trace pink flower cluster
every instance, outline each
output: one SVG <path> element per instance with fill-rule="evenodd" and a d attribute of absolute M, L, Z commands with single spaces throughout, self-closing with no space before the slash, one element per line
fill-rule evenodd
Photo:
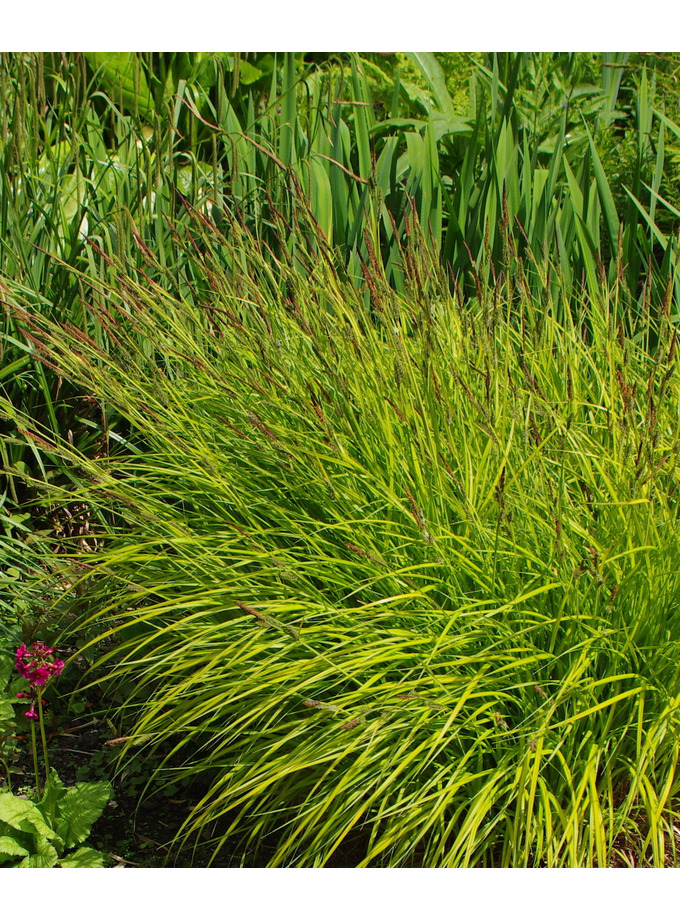
<path fill-rule="evenodd" d="M 15 657 L 15 667 L 20 676 L 30 681 L 30 693 L 18 693 L 16 697 L 30 700 L 31 704 L 29 709 L 25 714 L 28 719 L 38 719 L 38 714 L 34 711 L 38 696 L 36 688 L 45 686 L 50 678 L 59 675 L 64 667 L 64 661 L 55 657 L 56 649 L 50 647 L 40 641 L 35 641 L 29 649 L 24 643 L 17 649 Z"/>

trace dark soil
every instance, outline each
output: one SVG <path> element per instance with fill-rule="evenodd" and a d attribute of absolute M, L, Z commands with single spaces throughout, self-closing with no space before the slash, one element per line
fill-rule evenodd
<path fill-rule="evenodd" d="M 139 798 L 148 777 L 142 773 L 141 763 L 134 763 L 130 769 L 116 769 L 115 752 L 110 744 L 111 734 L 106 723 L 95 718 L 77 724 L 60 726 L 61 731 L 48 734 L 50 763 L 67 787 L 83 781 L 110 780 L 114 788 L 114 796 L 95 825 L 86 843 L 105 854 L 107 865 L 111 867 L 200 867 L 207 864 L 211 854 L 204 844 L 191 859 L 191 850 L 182 858 L 170 853 L 170 845 L 176 832 L 192 807 L 192 799 L 178 792 L 176 796 Z M 31 791 L 34 782 L 32 758 L 30 754 L 30 737 L 19 735 L 19 752 L 11 768 L 13 792 Z M 225 861 L 215 861 L 214 866 L 227 865 Z"/>
<path fill-rule="evenodd" d="M 141 758 L 121 767 L 117 761 L 116 746 L 112 744 L 112 733 L 106 721 L 85 717 L 60 727 L 48 735 L 50 763 L 67 787 L 85 781 L 110 780 L 114 788 L 114 794 L 85 843 L 103 852 L 107 866 L 118 868 L 199 868 L 209 866 L 219 868 L 241 867 L 264 868 L 275 849 L 274 843 L 261 845 L 257 853 L 236 847 L 224 849 L 214 858 L 214 844 L 208 839 L 186 846 L 183 851 L 172 845 L 176 833 L 194 805 L 204 794 L 205 788 L 178 789 L 165 795 L 143 796 L 143 791 L 150 774 L 150 761 Z M 17 755 L 12 767 L 12 787 L 15 792 L 32 792 L 33 765 L 30 753 L 30 736 L 20 736 Z M 365 855 L 366 841 L 360 833 L 347 840 L 328 862 L 327 868 L 354 868 Z M 217 825 L 212 832 L 218 837 L 221 828 Z"/>

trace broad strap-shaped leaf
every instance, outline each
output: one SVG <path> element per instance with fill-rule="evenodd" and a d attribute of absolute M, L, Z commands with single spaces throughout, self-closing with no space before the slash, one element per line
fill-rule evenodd
<path fill-rule="evenodd" d="M 366 81 L 360 72 L 356 58 L 352 62 L 352 85 L 354 93 L 354 139 L 357 147 L 359 174 L 362 179 L 367 180 L 372 176 L 372 164 L 370 138 L 370 118 L 368 108 L 370 96 Z"/>
<path fill-rule="evenodd" d="M 586 130 L 590 146 L 596 183 L 605 219 L 611 245 L 616 250 L 619 230 L 619 220 L 615 203 L 608 180 L 594 141 L 591 134 L 586 125 Z"/>
<path fill-rule="evenodd" d="M 629 196 L 634 204 L 641 214 L 649 227 L 654 237 L 663 248 L 665 250 L 668 243 L 668 238 L 658 227 L 651 214 L 651 208 L 649 213 L 632 192 L 624 184 L 623 188 Z M 656 205 L 657 198 L 652 195 L 652 205 Z"/>
<path fill-rule="evenodd" d="M 650 218 L 654 222 L 657 199 L 656 196 L 659 191 L 664 172 L 665 150 L 664 138 L 665 136 L 665 127 L 662 120 L 659 125 L 659 132 L 657 144 L 657 153 L 654 173 L 652 183 L 652 190 L 653 194 L 650 203 Z"/>
<path fill-rule="evenodd" d="M 418 66 L 431 88 L 434 98 L 441 113 L 449 119 L 452 125 L 452 129 L 455 130 L 454 124 L 459 121 L 456 114 L 446 83 L 446 78 L 441 66 L 435 57 L 434 53 L 428 52 L 414 52 L 408 54 L 409 59 Z"/>
<path fill-rule="evenodd" d="M 287 166 L 293 166 L 297 159 L 295 144 L 295 135 L 298 124 L 297 109 L 297 81 L 294 57 L 293 53 L 286 53 L 284 58 L 283 85 L 281 103 L 281 115 L 278 152 L 280 160 Z"/>

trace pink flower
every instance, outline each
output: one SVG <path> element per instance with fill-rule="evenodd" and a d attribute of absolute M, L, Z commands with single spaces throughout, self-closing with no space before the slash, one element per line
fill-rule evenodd
<path fill-rule="evenodd" d="M 22 677 L 29 681 L 31 685 L 31 694 L 28 698 L 32 700 L 35 696 L 35 687 L 44 687 L 51 677 L 58 677 L 64 669 L 64 662 L 59 658 L 55 658 L 56 649 L 51 648 L 43 642 L 37 641 L 29 648 L 24 642 L 20 645 L 14 658 L 14 666 Z M 26 714 L 29 719 L 36 718 L 32 707 Z"/>
<path fill-rule="evenodd" d="M 35 684 L 39 686 L 46 684 L 52 673 L 52 669 L 46 665 L 41 665 L 34 668 L 30 679 Z"/>

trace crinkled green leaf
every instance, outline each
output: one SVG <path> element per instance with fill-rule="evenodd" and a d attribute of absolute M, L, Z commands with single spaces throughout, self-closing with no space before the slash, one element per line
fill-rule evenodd
<path fill-rule="evenodd" d="M 0 655 L 0 690 L 7 686 L 12 678 L 13 666 L 10 656 Z M 6 570 L 7 573 L 10 570 Z"/>
<path fill-rule="evenodd" d="M 255 82 L 263 76 L 264 72 L 258 68 L 244 60 L 239 60 L 239 82 L 245 85 L 249 85 Z"/>
<path fill-rule="evenodd" d="M 4 862 L 7 858 L 17 856 L 23 857 L 29 855 L 29 851 L 22 846 L 15 840 L 11 837 L 7 836 L 0 836 L 0 861 Z"/>
<path fill-rule="evenodd" d="M 7 792 L 0 794 L 0 819 L 16 829 L 40 838 L 61 842 L 61 838 L 46 822 L 41 812 L 35 804 L 25 799 L 19 798 Z"/>
<path fill-rule="evenodd" d="M 82 847 L 73 853 L 65 857 L 59 861 L 59 866 L 63 868 L 102 868 L 104 865 L 104 858 L 102 853 L 90 847 Z"/>
<path fill-rule="evenodd" d="M 127 114 L 138 114 L 142 117 L 149 117 L 153 111 L 153 100 L 143 71 L 135 54 L 131 52 L 91 52 L 84 55 L 94 70 L 98 71 L 100 80 L 115 103 L 121 102 Z"/>
<path fill-rule="evenodd" d="M 66 849 L 84 841 L 89 834 L 93 824 L 100 816 L 106 804 L 110 799 L 113 792 L 111 784 L 105 781 L 87 783 L 77 783 L 75 787 L 69 788 L 65 795 L 58 805 L 57 827 L 64 840 Z"/>
<path fill-rule="evenodd" d="M 9 722 L 14 719 L 15 712 L 14 714 L 13 704 L 7 700 L 0 700 L 0 724 Z"/>
<path fill-rule="evenodd" d="M 72 173 L 68 174 L 62 181 L 61 185 L 60 200 L 62 205 L 65 224 L 70 224 L 73 220 L 77 213 L 81 212 L 85 199 L 85 181 L 82 173 L 78 168 Z"/>
<path fill-rule="evenodd" d="M 56 770 L 52 768 L 50 782 L 46 786 L 42 797 L 39 803 L 40 810 L 45 817 L 52 814 L 58 815 L 59 803 L 63 800 L 67 793 L 67 788 L 58 775 Z M 57 824 L 57 831 L 63 839 L 62 832 Z"/>
<path fill-rule="evenodd" d="M 17 868 L 50 868 L 56 865 L 59 857 L 56 849 L 45 839 L 38 836 L 35 840 L 35 846 L 36 852 L 26 857 L 18 864 Z"/>

